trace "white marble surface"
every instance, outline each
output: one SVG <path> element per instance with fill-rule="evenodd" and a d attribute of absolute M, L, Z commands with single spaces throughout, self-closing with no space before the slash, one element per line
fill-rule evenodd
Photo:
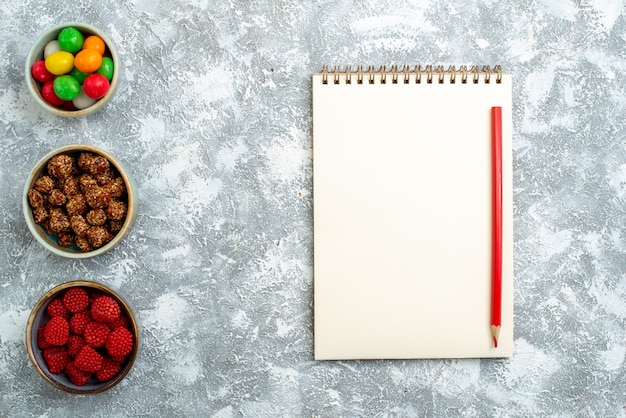
<path fill-rule="evenodd" d="M 75 416 L 352 417 L 493 416 L 626 417 L 626 127 L 626 9 L 622 0 L 446 1 L 286 1 L 126 0 L 113 7 L 94 1 L 0 1 L 0 156 L 0 412 L 0 416 Z M 324 65 L 416 64 L 501 64 L 514 79 L 515 285 L 515 354 L 507 360 L 318 362 L 312 361 L 312 185 L 310 76 Z M 32 239 L 22 218 L 20 200 L 25 179 L 34 162 L 54 147 L 81 141 L 107 150 L 130 166 L 139 188 L 140 213 L 131 234 L 116 250 L 95 259 L 72 261 L 49 254 Z M 127 378 L 110 392 L 93 396 L 68 396 L 47 385 L 38 377 L 25 352 L 24 327 L 31 307 L 46 290 L 69 279 L 98 280 L 122 292 L 132 304 L 141 324 L 143 341 L 137 363 Z M 40 110 L 28 93 L 23 76 L 24 61 L 31 43 L 48 27 L 71 20 L 88 22 L 108 33 L 118 48 L 122 81 L 116 97 L 104 111 L 81 119 L 60 119 Z"/>

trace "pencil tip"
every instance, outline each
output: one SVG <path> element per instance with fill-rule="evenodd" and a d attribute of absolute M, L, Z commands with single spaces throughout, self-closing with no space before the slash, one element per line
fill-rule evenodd
<path fill-rule="evenodd" d="M 498 347 L 498 339 L 500 331 L 500 326 L 492 325 L 491 328 L 491 334 L 493 338 L 494 349 Z"/>

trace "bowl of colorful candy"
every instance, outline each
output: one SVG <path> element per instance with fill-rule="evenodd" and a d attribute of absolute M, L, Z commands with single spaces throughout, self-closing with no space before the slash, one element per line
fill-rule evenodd
<path fill-rule="evenodd" d="M 72 117 L 86 115 L 101 109 L 111 100 L 118 86 L 117 53 L 113 44 L 103 32 L 93 26 L 83 23 L 67 23 L 53 27 L 42 34 L 33 45 L 27 57 L 25 68 L 26 83 L 32 95 L 41 106 L 59 116 Z"/>
<path fill-rule="evenodd" d="M 105 151 L 90 145 L 69 145 L 53 150 L 40 159 L 31 171 L 24 188 L 22 202 L 24 216 L 28 227 L 37 241 L 48 250 L 60 256 L 78 259 L 92 257 L 105 253 L 120 243 L 129 232 L 135 220 L 137 212 L 137 200 L 134 183 L 130 175 L 121 162 Z"/>
<path fill-rule="evenodd" d="M 28 354 L 36 370 L 45 381 L 57 388 L 68 393 L 86 394 L 103 392 L 118 384 L 130 371 L 134 363 L 138 352 L 139 338 L 138 326 L 130 306 L 119 294 L 103 284 L 89 281 L 70 281 L 57 286 L 45 293 L 34 306 L 27 321 L 26 332 L 26 342 Z"/>

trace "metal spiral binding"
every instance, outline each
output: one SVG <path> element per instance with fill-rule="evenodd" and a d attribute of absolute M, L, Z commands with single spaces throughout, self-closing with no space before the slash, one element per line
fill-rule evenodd
<path fill-rule="evenodd" d="M 325 65 L 321 73 L 323 84 L 328 84 L 331 79 L 333 84 L 339 84 L 343 75 L 345 84 L 365 84 L 374 84 L 377 76 L 381 84 L 396 84 L 401 83 L 408 84 L 412 82 L 419 84 L 424 82 L 428 84 L 436 83 L 444 84 L 447 75 L 450 84 L 456 84 L 459 79 L 461 84 L 470 83 L 478 84 L 482 75 L 484 84 L 490 84 L 493 76 L 497 85 L 502 81 L 502 69 L 499 64 L 492 68 L 488 66 L 481 67 L 474 65 L 469 68 L 464 64 L 457 69 L 455 66 L 450 66 L 446 69 L 441 65 L 434 68 L 430 65 L 424 67 L 417 65 L 412 69 L 406 64 L 401 69 L 396 65 L 392 65 L 389 70 L 384 66 L 379 67 L 369 66 L 365 70 L 363 66 L 358 66 L 354 72 L 351 66 L 347 66 L 343 72 L 338 66 L 330 70 Z"/>

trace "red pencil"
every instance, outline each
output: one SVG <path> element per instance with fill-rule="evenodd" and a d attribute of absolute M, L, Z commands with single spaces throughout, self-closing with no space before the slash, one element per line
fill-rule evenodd
<path fill-rule="evenodd" d="M 502 276 L 502 167 L 502 111 L 501 107 L 492 107 L 491 112 L 492 156 L 492 167 L 493 171 L 492 182 L 492 217 L 493 221 L 492 236 L 492 295 L 491 318 L 491 331 L 494 347 L 498 347 L 498 340 L 501 324 L 501 318 Z"/>

